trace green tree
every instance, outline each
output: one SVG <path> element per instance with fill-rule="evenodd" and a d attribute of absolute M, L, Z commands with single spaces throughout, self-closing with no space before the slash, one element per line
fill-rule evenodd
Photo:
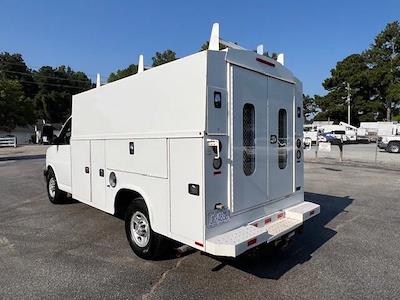
<path fill-rule="evenodd" d="M 317 106 L 315 102 L 315 98 L 308 95 L 303 95 L 303 113 L 305 122 L 311 121 L 316 114 L 317 112 Z"/>
<path fill-rule="evenodd" d="M 372 89 L 370 85 L 369 77 L 370 71 L 366 60 L 364 56 L 359 54 L 352 54 L 341 61 L 337 63 L 336 67 L 331 70 L 331 76 L 324 81 L 322 85 L 329 93 L 324 96 L 315 96 L 316 105 L 322 110 L 315 117 L 316 120 L 324 120 L 329 119 L 336 122 L 343 121 L 347 121 L 347 106 L 348 85 L 350 88 L 351 122 L 356 125 L 361 121 L 372 121 L 377 118 L 382 118 L 383 107 L 379 101 L 372 97 Z M 373 114 L 377 112 L 381 114 Z"/>
<path fill-rule="evenodd" d="M 2 52 L 0 55 L 0 74 L 4 79 L 13 80 L 17 80 L 22 86 L 25 97 L 33 99 L 38 91 L 38 87 L 35 81 L 32 74 L 32 69 L 28 68 L 21 54 L 15 53 L 16 54 L 11 54 L 7 52 Z"/>
<path fill-rule="evenodd" d="M 62 66 L 55 68 L 48 66 L 42 66 L 39 70 L 34 72 L 34 77 L 39 87 L 39 91 L 35 98 L 35 104 L 38 116 L 45 119 L 50 122 L 64 122 L 71 113 L 72 95 L 85 91 L 93 87 L 92 83 L 85 73 L 73 71 L 70 67 Z"/>
<path fill-rule="evenodd" d="M 156 52 L 154 57 L 152 57 L 152 62 L 153 60 L 152 66 L 155 67 L 169 62 L 173 61 L 177 59 L 176 54 L 175 52 L 169 49 L 166 50 L 166 51 L 159 53 L 161 52 Z"/>
<path fill-rule="evenodd" d="M 10 80 L 3 77 L 5 76 L 0 76 L 0 130 L 10 131 L 17 126 L 23 126 L 28 124 L 32 124 L 35 120 L 35 115 L 32 113 L 34 112 L 32 99 L 25 97 L 23 86 L 16 80 Z"/>
<path fill-rule="evenodd" d="M 383 31 L 379 33 L 370 47 L 364 54 L 366 56 L 370 70 L 370 80 L 373 87 L 373 96 L 382 102 L 386 110 L 386 119 L 390 121 L 393 114 L 393 109 L 399 108 L 400 100 L 400 25 L 398 21 L 396 21 L 388 24 Z"/>
<path fill-rule="evenodd" d="M 209 50 L 208 49 L 209 45 L 209 41 L 205 41 L 207 42 L 203 43 L 199 51 Z M 228 47 L 226 47 L 226 46 L 220 43 L 219 44 L 219 49 L 222 50 Z"/>
<path fill-rule="evenodd" d="M 127 68 L 123 69 L 119 69 L 114 73 L 113 71 L 109 76 L 107 82 L 111 82 L 136 74 L 138 71 L 138 65 L 132 64 L 127 67 Z"/>

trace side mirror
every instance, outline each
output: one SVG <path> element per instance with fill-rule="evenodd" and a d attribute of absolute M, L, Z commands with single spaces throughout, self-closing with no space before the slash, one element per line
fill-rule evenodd
<path fill-rule="evenodd" d="M 55 135 L 53 135 L 52 144 L 55 145 L 60 145 L 61 143 L 59 137 Z"/>

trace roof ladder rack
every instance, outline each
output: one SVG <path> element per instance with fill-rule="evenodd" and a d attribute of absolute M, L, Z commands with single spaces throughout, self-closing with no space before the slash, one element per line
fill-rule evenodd
<path fill-rule="evenodd" d="M 246 50 L 246 49 L 232 42 L 224 40 L 225 39 L 220 38 L 219 31 L 219 23 L 214 23 L 212 27 L 211 35 L 210 37 L 208 50 L 220 50 L 219 45 L 220 47 L 220 44 L 225 46 L 229 48 L 241 50 Z"/>

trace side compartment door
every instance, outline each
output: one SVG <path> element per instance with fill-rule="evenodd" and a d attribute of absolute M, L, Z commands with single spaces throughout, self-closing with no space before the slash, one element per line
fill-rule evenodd
<path fill-rule="evenodd" d="M 104 140 L 92 140 L 90 143 L 91 151 L 90 155 L 91 163 L 91 183 L 92 187 L 91 196 L 92 205 L 100 209 L 105 209 L 106 186 L 105 169 L 105 144 Z"/>
<path fill-rule="evenodd" d="M 204 198 L 203 175 L 203 150 L 204 146 L 202 138 L 188 138 L 186 139 L 170 139 L 170 202 L 171 232 L 175 235 L 181 237 L 180 241 L 187 243 L 189 245 L 195 245 L 195 243 L 204 243 L 204 212 L 203 204 Z"/>
<path fill-rule="evenodd" d="M 71 157 L 72 175 L 71 173 L 72 181 L 72 194 L 73 198 L 85 203 L 89 203 L 91 200 L 91 187 L 90 148 L 90 141 L 86 140 L 71 140 Z"/>
<path fill-rule="evenodd" d="M 293 160 L 293 125 L 294 88 L 293 84 L 272 78 L 268 79 L 268 100 L 269 134 L 269 172 L 268 181 L 270 194 L 270 198 L 275 199 L 286 196 L 294 192 L 293 175 L 294 171 Z"/>

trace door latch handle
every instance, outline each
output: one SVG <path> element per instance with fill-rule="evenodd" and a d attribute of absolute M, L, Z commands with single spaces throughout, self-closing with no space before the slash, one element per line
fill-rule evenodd
<path fill-rule="evenodd" d="M 277 136 L 275 135 L 271 135 L 270 138 L 270 143 L 273 144 L 277 143 Z"/>
<path fill-rule="evenodd" d="M 89 167 L 85 167 L 85 173 L 87 173 L 88 175 L 89 171 Z"/>
<path fill-rule="evenodd" d="M 104 177 L 104 169 L 99 169 L 99 175 L 100 177 Z"/>
<path fill-rule="evenodd" d="M 208 146 L 216 149 L 216 154 L 215 159 L 219 159 L 220 157 L 220 141 L 215 139 L 207 139 L 207 144 Z"/>

